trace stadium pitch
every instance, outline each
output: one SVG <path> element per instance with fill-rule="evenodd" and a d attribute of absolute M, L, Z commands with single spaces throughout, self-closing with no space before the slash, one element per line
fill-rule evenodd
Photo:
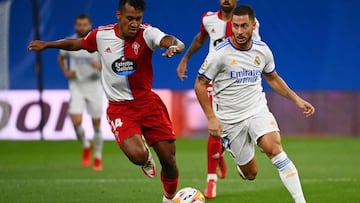
<path fill-rule="evenodd" d="M 82 168 L 80 160 L 81 150 L 80 144 L 74 141 L 0 141 L 0 203 L 55 202 L 76 202 L 80 203 L 105 202 L 150 203 L 160 203 L 162 196 L 162 189 L 159 177 L 152 179 L 145 177 L 139 168 L 130 163 L 120 150 L 115 142 L 110 141 L 105 142 L 103 159 L 104 171 L 96 172 L 89 168 Z M 339 202 L 360 202 L 360 138 L 283 138 L 283 143 L 285 150 L 298 168 L 304 192 L 308 202 L 324 203 Z M 257 157 L 259 164 L 259 172 L 256 181 L 243 181 L 236 173 L 235 165 L 228 154 L 225 155 L 228 167 L 228 175 L 226 179 L 217 181 L 217 199 L 206 200 L 209 203 L 242 203 L 284 203 L 293 202 L 290 196 L 282 184 L 276 170 L 267 158 L 257 150 Z M 177 141 L 177 157 L 180 174 L 179 188 L 190 186 L 203 190 L 205 186 L 206 172 L 206 139 L 186 139 L 182 138 Z M 157 167 L 161 167 L 156 159 Z"/>

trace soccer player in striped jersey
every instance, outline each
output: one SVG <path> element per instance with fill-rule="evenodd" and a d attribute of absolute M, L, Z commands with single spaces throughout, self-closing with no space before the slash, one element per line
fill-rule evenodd
<path fill-rule="evenodd" d="M 170 203 L 175 195 L 178 184 L 178 169 L 175 156 L 175 136 L 166 107 L 160 98 L 152 89 L 153 74 L 152 63 L 153 51 L 157 48 L 166 48 L 163 56 L 170 57 L 183 51 L 185 45 L 180 40 L 173 36 L 166 34 L 159 29 L 142 23 L 145 4 L 145 0 L 120 0 L 116 15 L 118 23 L 111 25 L 99 27 L 93 30 L 85 37 L 80 40 L 76 39 L 68 39 L 48 42 L 40 41 L 34 41 L 29 44 L 29 50 L 39 51 L 49 48 L 67 49 L 71 51 L 85 49 L 91 52 L 98 51 L 101 58 L 102 70 L 101 79 L 104 91 L 109 101 L 107 112 L 108 121 L 120 148 L 132 163 L 140 166 L 145 175 L 152 178 L 156 177 L 156 167 L 150 151 L 146 144 L 152 146 L 158 157 L 162 167 L 160 177 L 163 187 L 163 203 Z"/>
<path fill-rule="evenodd" d="M 232 27 L 233 35 L 218 45 L 213 52 L 209 54 L 199 70 L 198 76 L 195 83 L 195 91 L 200 104 L 208 120 L 208 130 L 210 135 L 220 137 L 225 148 L 232 156 L 237 166 L 238 173 L 243 179 L 252 180 L 256 178 L 258 168 L 255 156 L 254 146 L 256 143 L 272 162 L 277 169 L 283 183 L 296 203 L 306 203 L 302 189 L 297 169 L 283 149 L 278 126 L 275 118 L 268 108 L 266 99 L 261 82 L 262 76 L 274 91 L 295 103 L 307 117 L 315 113 L 315 109 L 311 104 L 300 97 L 288 87 L 284 80 L 277 74 L 273 57 L 271 50 L 264 42 L 252 40 L 253 31 L 256 27 L 254 10 L 249 6 L 240 6 L 235 8 L 232 18 Z M 212 105 L 208 103 L 207 85 L 213 81 L 213 100 Z"/>
<path fill-rule="evenodd" d="M 99 56 L 97 52 L 90 53 L 86 50 L 72 51 L 60 50 L 58 58 L 58 63 L 64 75 L 69 81 L 69 87 L 71 98 L 69 106 L 69 112 L 72 123 L 73 123 L 75 132 L 78 139 L 83 145 L 82 163 L 83 167 L 88 167 L 91 163 L 91 150 L 94 149 L 94 155 L 93 168 L 96 172 L 102 170 L 102 153 L 103 141 L 100 127 L 102 111 L 102 96 L 103 96 L 100 78 L 101 65 Z M 90 16 L 83 14 L 79 14 L 75 20 L 75 29 L 76 33 L 69 38 L 78 39 L 84 37 L 89 33 L 92 27 Z M 81 124 L 82 122 L 82 114 L 85 108 L 91 117 L 94 131 L 93 142 L 93 147 L 85 135 L 85 132 Z"/>
<path fill-rule="evenodd" d="M 186 76 L 187 68 L 187 63 L 191 56 L 197 52 L 205 43 L 209 38 L 209 49 L 208 53 L 214 52 L 214 47 L 228 37 L 232 35 L 231 21 L 232 13 L 236 5 L 237 0 L 219 0 L 221 10 L 214 12 L 206 12 L 202 17 L 200 27 L 200 31 L 194 38 L 191 44 L 181 60 L 177 69 L 178 77 L 182 80 L 188 76 Z M 223 154 L 223 150 L 220 139 L 212 136 L 208 136 L 207 147 L 207 183 L 204 192 L 204 196 L 207 198 L 216 198 L 216 184 L 218 177 L 222 179 L 226 177 L 226 163 Z M 259 23 L 255 17 L 256 23 L 256 27 L 253 33 L 252 38 L 255 40 L 261 40 L 259 32 Z M 212 100 L 212 86 L 210 82 L 208 86 L 208 93 L 210 104 Z"/>

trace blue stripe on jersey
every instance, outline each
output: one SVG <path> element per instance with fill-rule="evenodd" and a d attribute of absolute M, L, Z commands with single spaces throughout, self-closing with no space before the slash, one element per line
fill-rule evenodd
<path fill-rule="evenodd" d="M 291 162 L 290 159 L 286 158 L 286 159 L 280 162 L 276 163 L 275 162 L 275 166 L 279 169 L 281 169 L 287 165 Z"/>
<path fill-rule="evenodd" d="M 253 40 L 253 44 L 261 46 L 267 46 L 264 42 L 255 40 Z"/>
<path fill-rule="evenodd" d="M 230 38 L 227 39 L 220 43 L 215 47 L 215 51 L 217 51 L 226 46 L 230 44 Z"/>
<path fill-rule="evenodd" d="M 198 76 L 202 76 L 206 78 L 207 80 L 211 81 L 212 79 L 206 76 L 206 75 L 199 72 L 198 75 Z"/>

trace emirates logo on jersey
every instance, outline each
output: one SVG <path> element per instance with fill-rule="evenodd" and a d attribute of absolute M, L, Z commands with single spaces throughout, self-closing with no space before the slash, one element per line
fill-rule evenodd
<path fill-rule="evenodd" d="M 118 75 L 123 76 L 127 76 L 132 74 L 136 71 L 137 65 L 135 61 L 131 59 L 127 58 L 123 56 L 113 62 L 112 66 L 112 70 Z"/>
<path fill-rule="evenodd" d="M 136 42 L 135 41 L 132 45 L 132 49 L 133 48 L 135 54 L 138 55 L 140 46 L 140 44 Z"/>

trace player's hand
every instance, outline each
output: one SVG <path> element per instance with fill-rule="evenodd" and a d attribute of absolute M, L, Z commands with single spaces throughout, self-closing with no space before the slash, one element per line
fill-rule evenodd
<path fill-rule="evenodd" d="M 170 58 L 171 57 L 176 53 L 181 51 L 179 47 L 177 46 L 170 46 L 162 55 L 162 56 Z"/>
<path fill-rule="evenodd" d="M 73 70 L 69 70 L 64 73 L 66 78 L 70 80 L 75 78 L 76 76 L 76 72 Z"/>
<path fill-rule="evenodd" d="M 41 51 L 45 49 L 46 47 L 46 42 L 38 40 L 34 40 L 36 41 L 33 41 L 29 44 L 28 49 L 28 50 L 33 51 Z"/>
<path fill-rule="evenodd" d="M 297 103 L 298 106 L 304 110 L 303 113 L 304 113 L 306 117 L 308 117 L 314 114 L 315 112 L 315 107 L 314 107 L 308 102 L 300 98 L 300 99 Z"/>
<path fill-rule="evenodd" d="M 210 135 L 216 137 L 220 137 L 223 131 L 222 126 L 219 120 L 215 117 L 211 119 L 208 122 L 208 131 Z"/>
<path fill-rule="evenodd" d="M 183 59 L 182 59 L 179 64 L 177 68 L 177 74 L 179 79 L 183 81 L 183 80 L 189 76 L 186 75 L 187 71 L 187 62 Z"/>

